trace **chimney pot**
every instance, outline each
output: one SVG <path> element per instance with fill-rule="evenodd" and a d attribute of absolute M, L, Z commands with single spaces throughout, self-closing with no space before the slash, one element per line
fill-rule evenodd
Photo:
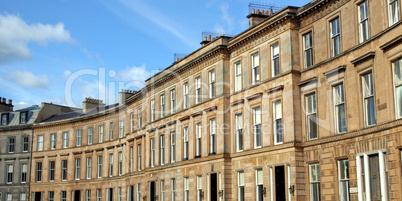
<path fill-rule="evenodd" d="M 258 9 L 257 8 L 257 13 L 255 14 L 260 14 L 260 10 Z"/>
<path fill-rule="evenodd" d="M 207 41 L 207 36 L 204 36 L 204 41 Z"/>
<path fill-rule="evenodd" d="M 211 35 L 208 35 L 208 41 L 211 41 Z"/>
<path fill-rule="evenodd" d="M 10 105 L 12 105 L 12 100 L 10 98 L 8 101 L 9 106 Z"/>
<path fill-rule="evenodd" d="M 213 37 L 212 40 L 215 40 L 215 37 Z"/>
<path fill-rule="evenodd" d="M 2 103 L 6 103 L 6 98 L 2 98 Z"/>
<path fill-rule="evenodd" d="M 252 14 L 255 14 L 255 9 L 252 9 Z"/>
<path fill-rule="evenodd" d="M 265 12 L 265 15 L 269 15 L 269 11 L 267 9 Z"/>
<path fill-rule="evenodd" d="M 273 11 L 274 10 L 270 9 L 270 15 L 273 15 Z"/>
<path fill-rule="evenodd" d="M 179 60 L 179 58 L 176 58 L 176 62 L 180 61 Z"/>

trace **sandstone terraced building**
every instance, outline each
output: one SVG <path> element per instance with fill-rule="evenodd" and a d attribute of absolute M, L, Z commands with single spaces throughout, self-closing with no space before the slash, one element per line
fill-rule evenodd
<path fill-rule="evenodd" d="M 284 200 L 395 201 L 402 199 L 402 173 L 401 160 L 402 138 L 402 86 L 402 29 L 400 0 L 316 0 L 302 7 L 287 7 L 274 13 L 254 9 L 249 16 L 250 28 L 234 37 L 221 36 L 212 40 L 206 38 L 199 49 L 147 80 L 146 87 L 138 91 L 122 91 L 119 104 L 105 106 L 100 100 L 85 98 L 83 109 L 51 116 L 33 126 L 33 146 L 30 188 L 31 200 L 43 200 L 150 201 L 199 200 L 208 201 L 235 200 L 280 201 Z"/>

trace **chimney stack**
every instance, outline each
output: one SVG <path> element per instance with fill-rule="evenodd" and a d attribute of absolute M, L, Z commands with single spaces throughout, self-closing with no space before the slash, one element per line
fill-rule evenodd
<path fill-rule="evenodd" d="M 119 91 L 119 105 L 122 105 L 126 103 L 127 98 L 133 95 L 136 91 L 132 90 L 126 90 L 122 89 L 120 93 Z M 176 61 L 180 60 L 178 59 L 180 58 L 176 58 Z"/>
<path fill-rule="evenodd" d="M 0 97 L 0 112 L 12 112 L 13 110 L 12 100 L 10 99 L 9 99 L 7 104 L 6 99 L 7 98 L 4 98 Z"/>
<path fill-rule="evenodd" d="M 264 20 L 269 17 L 268 12 L 268 11 L 257 9 L 258 10 L 252 9 L 251 12 L 247 17 L 249 20 L 249 26 L 250 28 L 254 26 L 255 26 L 260 23 Z M 272 13 L 272 10 L 271 11 Z"/>
<path fill-rule="evenodd" d="M 102 100 L 90 98 L 85 98 L 85 100 L 83 102 L 83 113 L 87 113 L 91 110 L 97 108 L 101 108 L 105 106 L 105 105 Z"/>

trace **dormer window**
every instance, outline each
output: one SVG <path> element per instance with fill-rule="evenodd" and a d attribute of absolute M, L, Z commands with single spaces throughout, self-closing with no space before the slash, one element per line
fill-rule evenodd
<path fill-rule="evenodd" d="M 20 112 L 20 123 L 23 124 L 27 122 L 27 112 Z"/>
<path fill-rule="evenodd" d="M 2 114 L 1 119 L 1 125 L 7 125 L 8 123 L 8 114 Z"/>

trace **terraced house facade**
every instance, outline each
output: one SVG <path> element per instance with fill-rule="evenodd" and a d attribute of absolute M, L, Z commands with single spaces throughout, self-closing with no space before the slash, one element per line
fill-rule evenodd
<path fill-rule="evenodd" d="M 271 201 L 292 200 L 341 200 L 369 200 L 394 201 L 402 199 L 402 175 L 401 154 L 402 144 L 401 109 L 402 27 L 400 18 L 401 2 L 397 0 L 369 0 L 363 1 L 341 0 L 316 0 L 302 7 L 287 7 L 275 13 L 253 9 L 249 16 L 250 28 L 234 37 L 205 38 L 200 49 L 181 59 L 146 81 L 146 87 L 137 92 L 121 91 L 119 104 L 106 106 L 98 99 L 85 99 L 83 110 L 54 115 L 34 125 L 30 200 L 108 200 L 158 200 L 162 201 L 187 200 L 267 200 Z"/>

